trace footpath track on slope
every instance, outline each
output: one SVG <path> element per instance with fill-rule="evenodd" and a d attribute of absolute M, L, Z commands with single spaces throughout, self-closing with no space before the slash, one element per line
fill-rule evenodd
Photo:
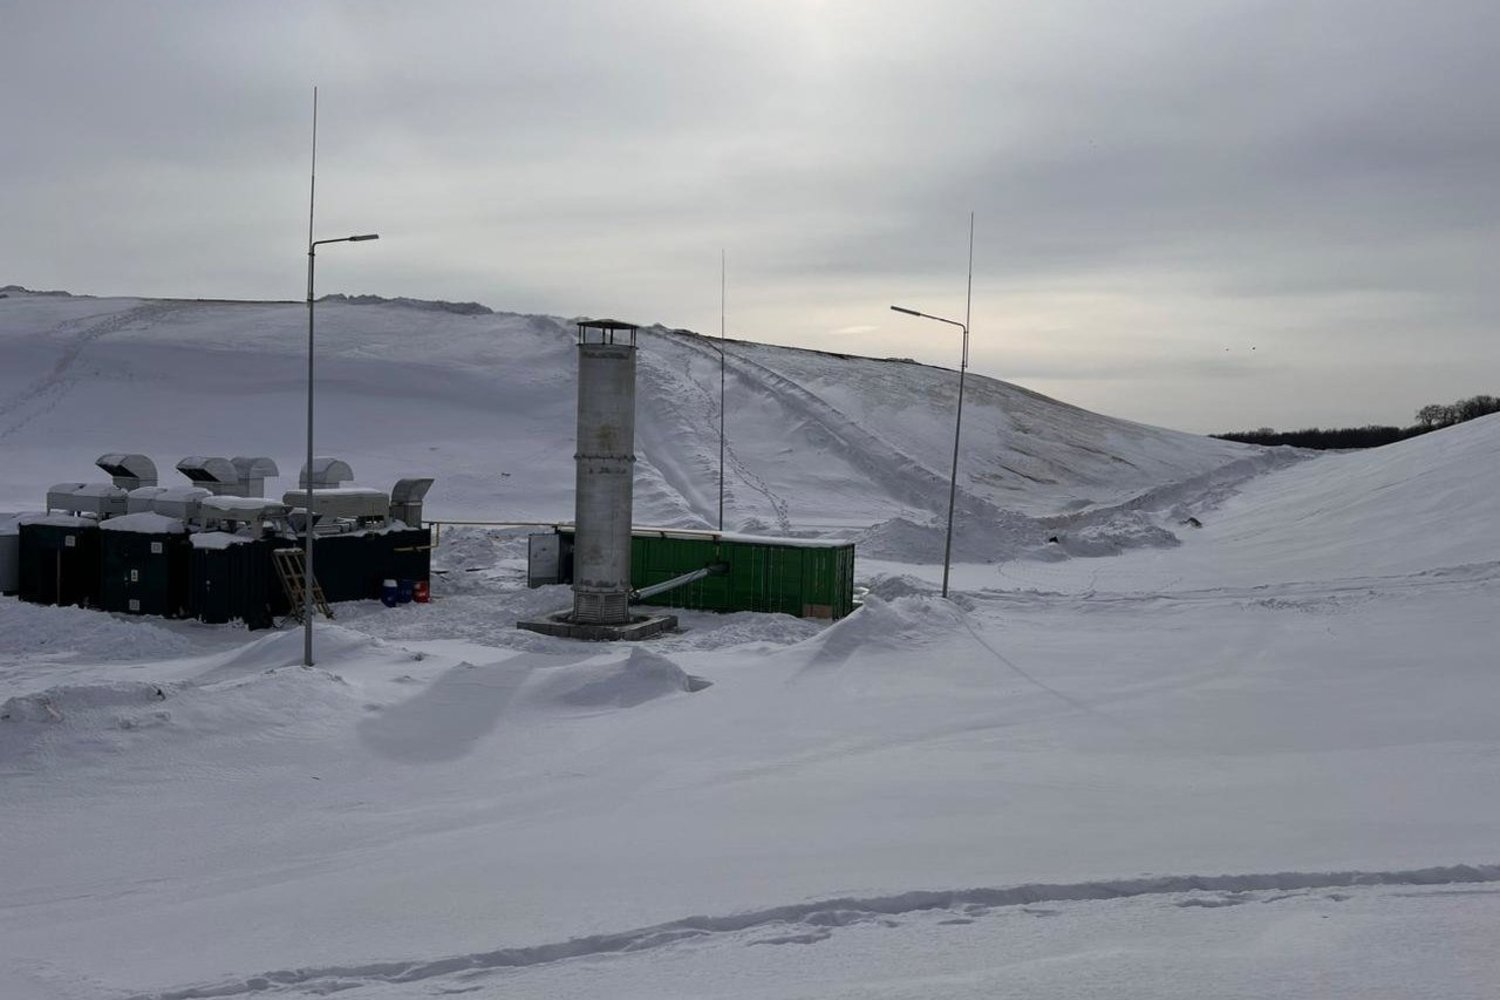
<path fill-rule="evenodd" d="M 139 324 L 148 324 L 181 307 L 178 303 L 152 302 L 127 310 L 85 320 L 76 320 L 56 328 L 50 333 L 57 334 L 81 326 L 81 330 L 67 342 L 51 370 L 11 397 L 0 401 L 0 439 L 8 437 L 53 408 L 65 397 L 72 384 L 70 372 L 86 349 L 101 338 Z"/>
<path fill-rule="evenodd" d="M 966 922 L 993 910 L 1039 904 L 1178 896 L 1176 907 L 1212 909 L 1254 901 L 1272 903 L 1308 891 L 1371 887 L 1477 886 L 1500 882 L 1500 864 L 1460 865 L 1381 871 L 1286 872 L 1212 875 L 1164 875 L 1130 879 L 1026 884 L 1005 887 L 913 891 L 885 896 L 832 898 L 715 916 L 699 915 L 633 929 L 529 946 L 500 946 L 492 950 L 443 957 L 273 970 L 241 978 L 135 994 L 128 1000 L 203 1000 L 254 995 L 325 995 L 384 985 L 430 983 L 449 978 L 466 981 L 485 974 L 581 958 L 641 952 L 724 935 L 764 932 L 766 936 L 745 941 L 749 944 L 814 944 L 842 928 L 926 912 L 951 912 L 954 922 Z"/>

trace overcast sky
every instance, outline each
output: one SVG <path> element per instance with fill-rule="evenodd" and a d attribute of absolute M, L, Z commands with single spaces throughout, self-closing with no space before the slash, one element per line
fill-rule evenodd
<path fill-rule="evenodd" d="M 1409 421 L 1418 405 L 1499 390 L 1500 6 L 1495 0 L 1079 3 L 1068 0 L 653 2 L 166 3 L 0 0 L 0 282 L 94 294 L 295 299 L 304 295 L 311 96 L 319 86 L 318 237 L 378 230 L 381 242 L 328 248 L 319 257 L 319 290 L 478 301 L 504 311 L 604 315 L 718 333 L 720 249 L 727 253 L 729 336 L 956 365 L 957 331 L 889 312 L 892 302 L 963 319 L 969 212 L 974 211 L 973 368 L 1105 413 L 1196 431 Z"/>

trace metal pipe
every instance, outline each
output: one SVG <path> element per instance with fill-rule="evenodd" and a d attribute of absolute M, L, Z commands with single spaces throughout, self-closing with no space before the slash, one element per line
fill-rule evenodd
<path fill-rule="evenodd" d="M 632 602 L 643 600 L 681 587 L 711 575 L 719 575 L 727 572 L 728 565 L 721 563 L 711 565 L 650 586 L 631 591 L 630 598 Z"/>

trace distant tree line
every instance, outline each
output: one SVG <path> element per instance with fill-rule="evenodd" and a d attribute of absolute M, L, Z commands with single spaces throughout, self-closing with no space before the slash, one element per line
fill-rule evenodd
<path fill-rule="evenodd" d="M 1368 425 L 1362 427 L 1329 429 L 1309 428 L 1281 433 L 1268 426 L 1253 430 L 1212 435 L 1221 439 L 1264 446 L 1285 445 L 1313 449 L 1355 449 L 1375 447 L 1399 441 L 1500 411 L 1500 398 L 1488 395 L 1478 395 L 1450 404 L 1430 404 L 1417 410 L 1414 424 L 1407 427 Z"/>

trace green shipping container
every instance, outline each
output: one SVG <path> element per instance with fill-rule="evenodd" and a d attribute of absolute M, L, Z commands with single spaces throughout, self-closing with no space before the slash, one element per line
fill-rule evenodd
<path fill-rule="evenodd" d="M 191 592 L 191 548 L 185 531 L 149 530 L 153 526 L 149 521 L 139 527 L 115 528 L 115 522 L 125 523 L 132 518 L 149 518 L 167 522 L 166 518 L 150 513 L 131 515 L 106 521 L 99 531 L 102 569 L 100 607 L 104 611 L 178 618 L 188 616 Z"/>
<path fill-rule="evenodd" d="M 198 619 L 208 624 L 221 624 L 236 620 L 242 620 L 249 629 L 270 628 L 276 615 L 287 613 L 287 604 L 272 563 L 273 540 L 265 538 L 241 540 L 221 545 L 203 541 L 209 536 L 199 535 L 192 551 L 193 610 Z"/>
<path fill-rule="evenodd" d="M 68 515 L 53 514 L 22 520 L 19 527 L 19 596 L 21 600 L 40 604 L 97 607 L 99 603 L 101 578 L 100 531 L 97 521 Z"/>
<path fill-rule="evenodd" d="M 718 563 L 728 567 L 725 573 L 710 576 L 640 602 L 648 605 L 723 612 L 746 611 L 781 613 L 802 617 L 839 619 L 853 611 L 854 543 L 845 542 L 637 529 L 632 536 L 632 586 L 639 590 Z M 570 547 L 572 532 L 564 531 L 565 547 Z"/>

